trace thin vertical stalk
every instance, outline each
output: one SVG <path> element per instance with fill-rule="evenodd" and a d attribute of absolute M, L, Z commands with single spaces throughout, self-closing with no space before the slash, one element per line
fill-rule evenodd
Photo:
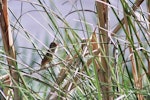
<path fill-rule="evenodd" d="M 148 65 L 148 75 L 150 78 L 150 58 L 147 59 Z M 149 14 L 150 12 L 150 0 L 147 0 L 147 6 L 148 12 Z M 150 22 L 150 15 L 148 14 L 148 22 Z M 148 30 L 150 31 L 150 30 L 150 23 L 148 28 L 149 28 Z"/>
<path fill-rule="evenodd" d="M 107 62 L 106 56 L 108 56 L 108 35 L 107 31 L 105 31 L 101 29 L 99 29 L 99 42 L 101 43 L 100 45 L 101 51 L 100 56 L 101 54 L 100 60 L 101 64 L 100 68 L 99 68 L 97 73 L 98 73 L 100 83 L 101 82 L 107 84 L 107 86 L 101 86 L 102 96 L 103 94 L 103 100 L 110 100 L 111 98 L 110 93 L 109 95 L 110 87 L 109 88 L 110 79 L 109 81 L 110 77 L 109 72 L 110 74 L 109 68 Z M 97 12 L 98 14 L 99 23 L 99 27 L 103 28 L 107 30 L 108 30 L 108 6 L 100 2 L 96 1 Z M 107 0 L 102 0 L 102 1 L 107 3 Z"/>
<path fill-rule="evenodd" d="M 7 0 L 0 0 L 0 14 L 1 12 L 0 17 L 1 31 L 2 35 L 3 43 L 6 54 L 6 56 L 10 57 L 11 58 L 16 59 L 16 57 L 14 45 L 12 36 L 10 28 L 9 18 L 8 15 L 8 11 Z M 8 58 L 7 57 L 7 61 L 9 66 L 10 74 L 12 77 L 14 88 L 13 87 L 14 93 L 14 100 L 21 100 L 20 96 L 19 95 L 19 89 L 15 87 L 17 87 L 17 84 L 19 84 L 19 76 L 17 72 L 14 70 L 17 70 L 17 66 L 16 62 Z"/>

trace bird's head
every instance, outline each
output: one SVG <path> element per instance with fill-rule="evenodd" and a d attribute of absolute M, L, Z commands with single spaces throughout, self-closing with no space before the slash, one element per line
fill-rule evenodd
<path fill-rule="evenodd" d="M 49 47 L 49 49 L 53 52 L 55 52 L 58 45 L 56 42 L 52 42 Z"/>

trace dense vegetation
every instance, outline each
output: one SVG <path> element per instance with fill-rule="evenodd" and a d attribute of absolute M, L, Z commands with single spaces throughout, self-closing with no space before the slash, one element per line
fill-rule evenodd
<path fill-rule="evenodd" d="M 2 0 L 0 8 L 1 16 L 0 14 L 1 32 L 2 34 L 0 38 L 0 74 L 1 100 L 5 100 L 2 96 L 15 100 L 60 100 L 64 99 L 71 100 L 142 100 L 148 100 L 150 93 L 150 88 L 149 84 L 150 76 L 150 23 L 149 25 L 150 17 L 150 1 L 138 0 L 132 1 L 134 0 L 97 0 L 92 2 L 93 8 L 88 7 L 85 2 L 90 2 L 92 1 L 79 0 L 69 0 L 60 2 L 53 0 L 37 0 L 33 1 L 25 0 L 12 0 L 8 1 L 8 7 L 7 4 L 7 0 Z M 17 7 L 19 13 L 14 12 L 11 5 L 12 3 L 21 5 Z M 69 8 L 61 8 L 60 5 L 68 7 Z"/>

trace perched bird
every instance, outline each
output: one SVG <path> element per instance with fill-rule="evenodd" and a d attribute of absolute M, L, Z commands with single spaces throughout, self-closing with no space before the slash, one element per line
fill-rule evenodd
<path fill-rule="evenodd" d="M 41 64 L 41 68 L 45 67 L 46 64 L 50 63 L 53 59 L 53 54 L 54 54 L 56 50 L 58 45 L 54 42 L 52 42 L 49 47 L 49 51 L 48 49 L 47 52 L 43 59 L 42 58 Z"/>

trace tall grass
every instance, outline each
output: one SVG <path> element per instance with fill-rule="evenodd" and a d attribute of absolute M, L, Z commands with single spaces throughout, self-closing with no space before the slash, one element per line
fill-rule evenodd
<path fill-rule="evenodd" d="M 4 41 L 1 41 L 0 64 L 0 87 L 2 88 L 1 93 L 10 99 L 17 100 L 23 99 L 24 100 L 60 100 L 64 99 L 73 100 L 85 100 L 114 100 L 145 100 L 149 98 L 150 60 L 150 46 L 149 39 L 150 41 L 149 26 L 149 0 L 144 4 L 144 0 L 138 0 L 135 2 L 124 0 L 117 1 L 117 7 L 112 0 L 96 0 L 93 4 L 95 9 L 85 8 L 87 7 L 83 4 L 88 1 L 78 0 L 72 3 L 69 1 L 63 2 L 62 5 L 71 5 L 65 16 L 63 9 L 62 10 L 54 0 L 40 0 L 34 1 L 19 0 L 15 1 L 9 1 L 10 4 L 14 2 L 20 5 L 20 16 L 14 13 L 13 9 L 9 8 L 9 16 L 12 36 L 15 53 L 16 58 L 6 54 L 9 52 L 5 47 L 7 45 Z M 56 42 L 58 45 L 58 51 L 52 54 L 54 59 L 45 67 L 41 68 L 41 62 L 47 51 L 51 42 Z M 34 23 L 42 30 L 41 32 L 33 33 L 35 27 L 28 29 L 26 24 L 30 25 L 30 24 Z M 18 74 L 15 74 L 19 80 L 12 76 L 11 71 L 13 71 Z M 90 23 L 89 17 L 96 22 Z M 28 6 L 32 9 L 24 10 L 28 4 Z M 73 18 L 69 20 L 68 16 L 73 16 Z M 9 37 L 1 37 L 1 40 Z M 8 62 L 13 61 L 16 65 Z M 24 19 L 24 17 L 28 17 L 31 19 Z M 21 96 L 16 97 L 19 93 Z M 118 24 L 114 24 L 116 20 Z M 2 34 L 5 34 L 4 30 Z"/>

